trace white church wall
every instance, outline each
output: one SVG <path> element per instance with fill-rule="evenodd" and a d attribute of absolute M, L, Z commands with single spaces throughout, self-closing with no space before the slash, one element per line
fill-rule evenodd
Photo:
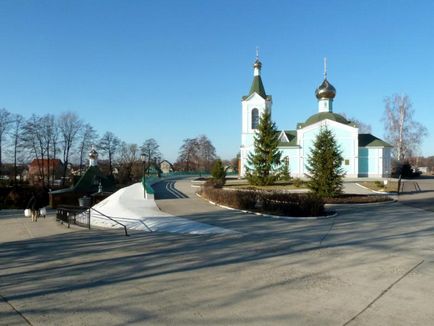
<path fill-rule="evenodd" d="M 260 96 L 258 94 L 254 93 L 246 99 L 247 100 L 242 101 L 242 133 L 253 133 L 255 129 L 252 129 L 252 115 L 251 113 L 254 108 L 258 109 L 259 113 L 259 118 L 267 106 L 271 111 L 271 102 L 266 100 Z"/>
<path fill-rule="evenodd" d="M 322 127 L 326 127 L 331 130 L 342 152 L 343 159 L 342 166 L 347 177 L 357 177 L 358 165 L 357 153 L 358 143 L 358 129 L 347 125 L 341 124 L 331 120 L 324 120 L 302 129 L 297 130 L 299 144 L 302 148 L 299 161 L 300 167 L 300 176 L 304 176 L 307 172 L 306 164 L 314 142 Z"/>
<path fill-rule="evenodd" d="M 248 166 L 247 160 L 249 152 L 252 151 L 253 151 L 253 147 L 244 148 L 246 147 L 240 149 L 240 176 L 243 177 L 245 176 L 246 170 L 246 166 Z"/>
<path fill-rule="evenodd" d="M 289 147 L 287 148 L 279 148 L 282 154 L 281 158 L 284 159 L 287 157 L 289 161 L 289 171 L 292 177 L 299 177 L 300 173 L 299 158 L 299 151 L 300 151 L 298 147 Z"/>

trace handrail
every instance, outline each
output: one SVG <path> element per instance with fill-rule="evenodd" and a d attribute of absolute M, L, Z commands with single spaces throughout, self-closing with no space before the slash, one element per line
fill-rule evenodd
<path fill-rule="evenodd" d="M 109 216 L 108 216 L 92 207 L 89 207 L 89 210 L 93 210 L 99 214 L 118 224 L 124 227 L 125 235 L 128 236 L 126 225 L 123 224 Z"/>
<path fill-rule="evenodd" d="M 129 236 L 127 230 L 127 226 L 122 223 L 109 216 L 108 216 L 92 207 L 88 207 L 80 206 L 81 207 L 65 205 L 57 208 L 56 219 L 68 223 L 68 227 L 69 229 L 72 220 L 72 224 L 84 224 L 82 223 L 77 223 L 76 218 L 77 214 L 85 213 L 86 211 L 87 217 L 87 222 L 86 224 L 89 229 L 91 228 L 91 210 L 93 210 L 102 216 L 110 220 L 123 227 L 126 236 Z M 145 225 L 148 229 L 150 228 L 146 225 Z"/>

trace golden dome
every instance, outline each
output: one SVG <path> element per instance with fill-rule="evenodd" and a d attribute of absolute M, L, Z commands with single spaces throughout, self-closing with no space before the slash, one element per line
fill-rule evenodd
<path fill-rule="evenodd" d="M 336 95 L 336 89 L 329 83 L 327 79 L 324 79 L 324 80 L 320 86 L 316 89 L 315 94 L 318 100 L 319 99 L 333 99 Z"/>

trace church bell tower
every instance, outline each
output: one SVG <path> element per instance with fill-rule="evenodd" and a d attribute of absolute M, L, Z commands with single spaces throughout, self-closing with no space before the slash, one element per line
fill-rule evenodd
<path fill-rule="evenodd" d="M 261 77 L 261 72 L 262 64 L 259 58 L 258 51 L 257 49 L 256 59 L 253 65 L 253 72 L 254 78 L 248 95 L 242 97 L 242 127 L 240 153 L 240 177 L 244 177 L 246 171 L 245 166 L 247 162 L 248 153 L 254 150 L 254 135 L 257 130 L 260 118 L 267 108 L 271 113 L 272 101 L 272 97 L 266 94 Z"/>

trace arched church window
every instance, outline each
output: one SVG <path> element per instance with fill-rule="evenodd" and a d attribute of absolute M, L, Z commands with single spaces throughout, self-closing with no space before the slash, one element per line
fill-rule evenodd
<path fill-rule="evenodd" d="M 251 128 L 253 129 L 257 129 L 259 124 L 259 112 L 257 108 L 255 108 L 252 110 L 251 117 Z"/>

